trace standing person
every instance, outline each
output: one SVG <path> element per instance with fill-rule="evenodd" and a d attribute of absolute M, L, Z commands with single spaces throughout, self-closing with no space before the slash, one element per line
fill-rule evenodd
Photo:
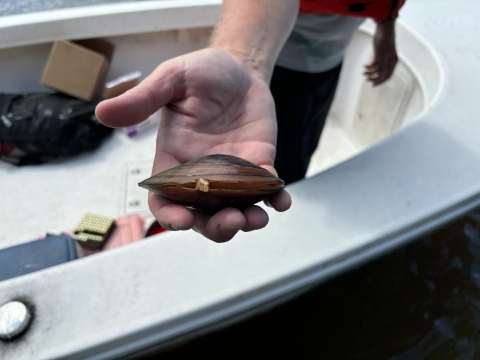
<path fill-rule="evenodd" d="M 371 1 L 362 5 L 359 0 L 347 1 L 303 0 L 300 4 L 300 12 L 293 29 L 276 62 L 270 86 L 275 103 L 278 127 L 277 152 L 274 165 L 279 175 L 287 184 L 304 178 L 312 155 L 317 147 L 335 92 L 341 69 L 344 53 L 354 33 L 367 16 L 378 22 L 374 40 L 374 60 L 366 66 L 366 77 L 375 85 L 379 85 L 390 78 L 398 61 L 395 44 L 395 20 L 403 1 Z"/>
<path fill-rule="evenodd" d="M 224 0 L 221 18 L 214 31 L 208 48 L 172 59 L 159 65 L 157 69 L 136 87 L 116 98 L 104 101 L 97 108 L 97 116 L 106 126 L 123 127 L 138 124 L 159 109 L 163 108 L 158 134 L 153 173 L 157 173 L 203 156 L 219 153 L 237 156 L 246 159 L 275 173 L 274 162 L 276 152 L 277 126 L 274 101 L 269 86 L 275 63 L 295 24 L 299 7 L 299 0 Z M 262 208 L 255 205 L 242 211 L 232 208 L 224 209 L 211 216 L 190 210 L 185 207 L 151 193 L 149 193 L 149 208 L 162 226 L 171 230 L 187 230 L 192 228 L 213 241 L 222 242 L 232 239 L 238 231 L 249 231 L 261 229 L 268 224 L 268 216 Z M 270 199 L 267 204 L 278 211 L 287 211 L 291 204 L 291 198 L 287 191 L 283 190 Z M 372 81 L 380 81 L 383 77 L 382 67 L 376 59 L 366 73 Z M 331 8 L 322 8 L 322 12 L 331 12 Z M 387 0 L 370 3 L 397 2 Z M 308 2 L 322 4 L 323 0 Z M 356 12 L 360 17 L 367 12 Z M 348 0 L 337 0 L 342 3 Z"/>

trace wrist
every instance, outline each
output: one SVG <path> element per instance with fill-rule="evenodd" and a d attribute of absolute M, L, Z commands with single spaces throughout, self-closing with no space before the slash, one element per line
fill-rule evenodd
<path fill-rule="evenodd" d="M 240 47 L 236 47 L 232 46 L 219 44 L 218 42 L 212 42 L 209 47 L 213 49 L 219 50 L 224 52 L 235 58 L 248 68 L 249 71 L 255 76 L 260 78 L 268 84 L 270 80 L 273 70 L 274 63 L 269 62 L 267 58 L 254 53 L 254 49 L 244 50 Z"/>
<path fill-rule="evenodd" d="M 293 27 L 298 14 L 299 0 L 240 0 L 223 0 L 222 15 L 214 30 L 210 42 L 210 48 L 222 50 L 239 60 L 255 75 L 269 84 L 276 60 Z"/>
<path fill-rule="evenodd" d="M 377 31 L 378 30 L 385 32 L 389 32 L 394 33 L 395 29 L 395 25 L 396 21 L 395 19 L 391 19 L 383 22 L 378 22 L 376 23 L 377 27 Z"/>

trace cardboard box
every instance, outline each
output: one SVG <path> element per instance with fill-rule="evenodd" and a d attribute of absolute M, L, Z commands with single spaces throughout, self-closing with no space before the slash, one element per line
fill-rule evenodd
<path fill-rule="evenodd" d="M 124 75 L 105 84 L 105 98 L 108 99 L 116 97 L 122 94 L 131 89 L 137 85 L 141 76 L 142 75 L 140 71 L 137 71 Z"/>
<path fill-rule="evenodd" d="M 114 49 L 113 45 L 102 40 L 95 39 L 72 42 L 64 40 L 56 40 L 53 46 L 42 77 L 41 84 L 58 91 L 85 101 L 91 101 L 98 97 L 103 88 Z"/>

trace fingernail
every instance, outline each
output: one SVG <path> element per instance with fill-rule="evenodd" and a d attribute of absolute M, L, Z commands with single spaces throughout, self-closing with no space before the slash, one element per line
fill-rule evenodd
<path fill-rule="evenodd" d="M 250 228 L 247 226 L 246 226 L 241 230 L 244 232 L 250 232 L 255 230 Z"/>
<path fill-rule="evenodd" d="M 168 229 L 172 231 L 178 231 L 178 229 L 173 226 L 173 225 L 169 223 L 167 226 Z"/>
<path fill-rule="evenodd" d="M 264 199 L 264 201 L 265 205 L 271 208 L 272 208 L 274 207 L 270 204 L 269 199 Z"/>

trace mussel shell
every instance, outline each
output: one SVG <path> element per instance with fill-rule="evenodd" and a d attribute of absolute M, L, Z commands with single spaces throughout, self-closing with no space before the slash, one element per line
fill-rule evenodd
<path fill-rule="evenodd" d="M 243 209 L 271 196 L 284 188 L 284 182 L 270 172 L 243 159 L 233 156 L 216 154 L 200 158 L 157 174 L 139 183 L 140 186 L 177 203 L 205 212 L 212 213 L 227 207 L 232 207 Z M 201 179 L 207 180 L 209 187 L 208 191 L 196 190 L 197 182 Z"/>

